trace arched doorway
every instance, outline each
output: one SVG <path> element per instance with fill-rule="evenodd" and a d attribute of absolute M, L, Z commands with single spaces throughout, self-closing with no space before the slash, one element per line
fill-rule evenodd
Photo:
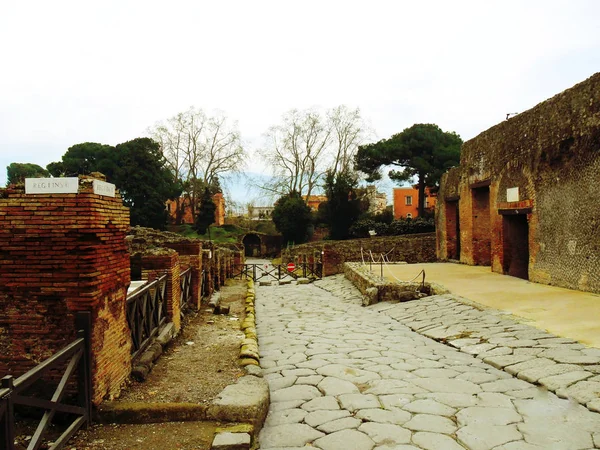
<path fill-rule="evenodd" d="M 245 257 L 261 257 L 261 241 L 260 237 L 256 234 L 251 233 L 244 236 L 242 242 L 245 247 Z"/>

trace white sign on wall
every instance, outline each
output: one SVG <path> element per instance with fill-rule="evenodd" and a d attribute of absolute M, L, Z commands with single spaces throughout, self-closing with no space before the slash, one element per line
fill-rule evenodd
<path fill-rule="evenodd" d="M 93 180 L 93 190 L 94 194 L 102 195 L 104 196 L 115 197 L 116 187 L 114 184 L 98 180 Z"/>
<path fill-rule="evenodd" d="M 78 177 L 70 177 L 66 178 L 25 178 L 25 194 L 41 194 L 64 193 L 78 193 L 79 180 Z"/>
<path fill-rule="evenodd" d="M 508 188 L 507 191 L 507 202 L 518 202 L 519 200 L 519 190 L 518 186 L 513 188 Z"/>

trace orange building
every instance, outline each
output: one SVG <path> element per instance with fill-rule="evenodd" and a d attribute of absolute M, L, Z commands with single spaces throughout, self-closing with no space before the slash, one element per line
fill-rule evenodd
<path fill-rule="evenodd" d="M 212 198 L 216 206 L 215 215 L 215 221 L 213 225 L 220 226 L 224 224 L 225 214 L 225 201 L 222 193 L 215 193 Z M 183 214 L 180 223 L 191 224 L 195 223 L 195 219 L 192 215 L 192 211 L 189 202 L 188 198 L 180 197 L 178 202 L 183 202 L 184 206 Z M 177 223 L 177 200 L 168 200 L 166 203 L 166 208 L 173 223 Z"/>
<path fill-rule="evenodd" d="M 317 211 L 320 204 L 327 201 L 327 197 L 324 195 L 311 195 L 307 197 L 305 196 L 304 195 L 304 200 L 306 201 L 308 206 L 310 207 L 311 211 Z"/>
<path fill-rule="evenodd" d="M 418 216 L 418 203 L 419 193 L 418 186 L 410 186 L 406 187 L 393 188 L 393 203 L 394 219 L 407 218 L 414 218 Z M 434 209 L 436 202 L 437 195 L 431 192 L 430 188 L 426 187 L 425 192 L 425 209 L 431 211 Z"/>

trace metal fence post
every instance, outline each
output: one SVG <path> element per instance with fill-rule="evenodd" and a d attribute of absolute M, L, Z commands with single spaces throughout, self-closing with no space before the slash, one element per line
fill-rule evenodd
<path fill-rule="evenodd" d="M 92 383 L 91 362 L 92 358 L 91 351 L 91 312 L 87 311 L 79 311 L 76 316 L 76 327 L 78 331 L 78 337 L 84 338 L 85 342 L 83 355 L 79 362 L 78 373 L 78 395 L 81 406 L 85 408 L 87 416 L 86 427 L 91 423 L 92 417 Z"/>
<path fill-rule="evenodd" d="M 2 417 L 0 417 L 0 431 L 3 431 L 4 438 L 0 438 L 0 450 L 14 450 L 14 407 L 12 397 L 12 393 L 14 385 L 14 377 L 9 375 L 2 378 L 0 388 L 9 390 L 10 392 L 4 401 L 6 402 L 6 409 Z"/>

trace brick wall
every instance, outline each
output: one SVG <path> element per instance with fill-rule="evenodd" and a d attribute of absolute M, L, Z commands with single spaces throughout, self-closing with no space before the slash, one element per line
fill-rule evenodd
<path fill-rule="evenodd" d="M 93 401 L 98 404 L 105 396 L 116 395 L 130 372 L 130 340 L 125 311 L 126 289 L 130 281 L 129 257 L 125 243 L 125 235 L 129 227 L 129 210 L 123 206 L 120 196 L 113 198 L 92 194 L 91 179 L 82 176 L 78 194 L 46 194 L 26 195 L 22 188 L 0 189 L 0 374 L 20 375 L 54 353 L 75 338 L 74 314 L 78 311 L 92 311 L 92 339 Z"/>
<path fill-rule="evenodd" d="M 460 165 L 443 176 L 436 210 L 438 253 L 440 259 L 450 258 L 454 251 L 448 231 L 451 218 L 447 205 L 458 200 L 460 221 L 460 261 L 467 264 L 486 263 L 496 272 L 518 274 L 533 281 L 592 292 L 600 292 L 600 233 L 597 200 L 600 195 L 600 73 L 530 109 L 493 127 L 463 145 Z M 489 187 L 489 224 L 479 223 L 475 219 L 482 204 L 478 192 L 486 182 Z M 481 243 L 489 238 L 490 253 L 489 262 L 482 258 Z M 510 188 L 519 188 L 515 198 L 508 198 Z M 523 215 L 526 219 L 511 219 L 510 215 Z"/>

